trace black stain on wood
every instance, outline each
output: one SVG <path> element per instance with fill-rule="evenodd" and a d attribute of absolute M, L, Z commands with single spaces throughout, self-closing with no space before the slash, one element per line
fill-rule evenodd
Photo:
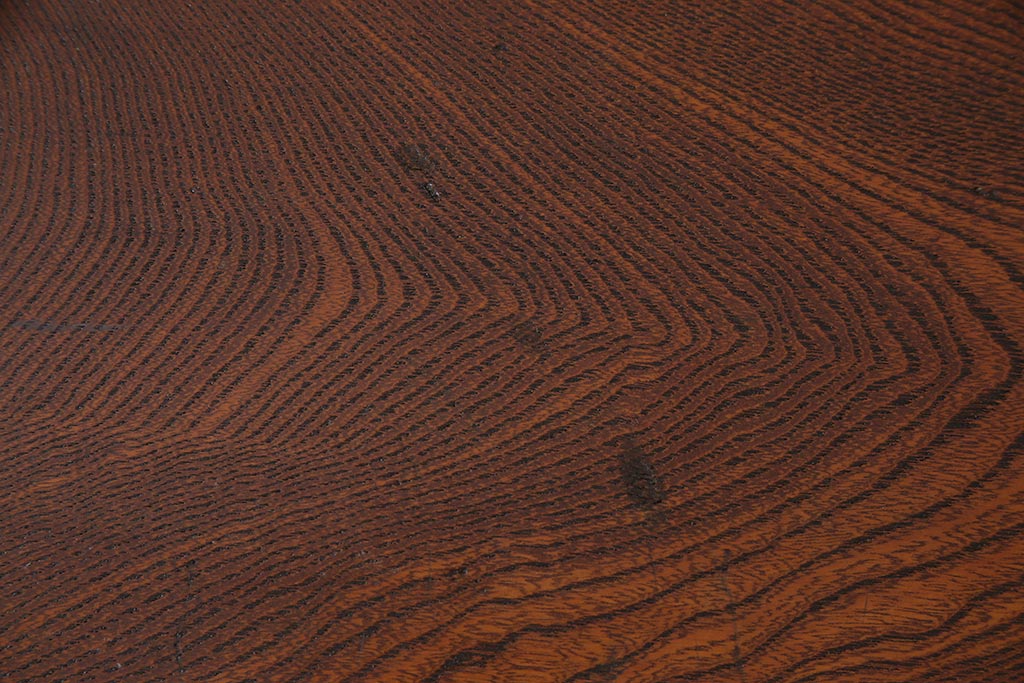
<path fill-rule="evenodd" d="M 639 447 L 633 446 L 625 449 L 619 456 L 620 472 L 628 495 L 633 502 L 644 507 L 649 507 L 664 501 L 664 491 L 660 480 L 646 455 Z"/>
<path fill-rule="evenodd" d="M 438 201 L 441 197 L 441 193 L 432 182 L 425 182 L 421 186 L 428 198 L 434 201 Z"/>

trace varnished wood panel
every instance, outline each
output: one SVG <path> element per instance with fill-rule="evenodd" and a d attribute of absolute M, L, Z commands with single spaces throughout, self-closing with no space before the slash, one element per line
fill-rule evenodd
<path fill-rule="evenodd" d="M 1021 448 L 1024 443 L 1024 18 L 1018 2 L 484 2 L 0 0 L 0 679 L 14 681 L 425 681 L 590 682 L 1020 681 L 1024 675 L 1024 558 Z"/>

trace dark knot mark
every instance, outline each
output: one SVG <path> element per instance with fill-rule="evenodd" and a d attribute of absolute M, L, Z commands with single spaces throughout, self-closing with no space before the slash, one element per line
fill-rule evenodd
<path fill-rule="evenodd" d="M 541 327 L 535 322 L 531 320 L 526 320 L 514 326 L 510 331 L 513 339 L 522 347 L 528 351 L 538 353 L 544 351 L 547 347 Z"/>
<path fill-rule="evenodd" d="M 400 164 L 408 171 L 413 172 L 422 172 L 426 173 L 435 170 L 437 163 L 429 154 L 424 146 L 417 144 L 403 144 L 395 150 L 395 155 Z"/>
<path fill-rule="evenodd" d="M 631 446 L 619 454 L 620 471 L 627 493 L 633 502 L 644 507 L 650 507 L 663 501 L 664 495 L 662 484 L 653 467 L 644 453 L 637 446 Z"/>
<path fill-rule="evenodd" d="M 426 176 L 426 180 L 419 185 L 429 200 L 436 201 L 441 199 L 443 193 L 430 178 L 437 167 L 437 163 L 430 155 L 424 145 L 411 143 L 399 146 L 395 151 L 395 156 L 399 163 L 407 172 Z"/>

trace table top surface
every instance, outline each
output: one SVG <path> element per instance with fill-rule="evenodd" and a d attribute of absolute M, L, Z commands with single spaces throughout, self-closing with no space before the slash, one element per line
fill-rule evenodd
<path fill-rule="evenodd" d="M 1016 1 L 693 2 L 267 2 L 0 0 L 0 679 L 15 681 L 412 681 L 591 682 L 1018 681 L 1024 673 L 1024 466 L 1024 11 Z"/>

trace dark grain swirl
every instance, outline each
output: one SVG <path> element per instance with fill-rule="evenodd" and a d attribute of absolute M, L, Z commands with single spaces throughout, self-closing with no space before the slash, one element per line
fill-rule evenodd
<path fill-rule="evenodd" d="M 1024 346 L 1024 15 L 1016 2 L 520 2 L 95 2 L 0 0 L 0 679 L 15 681 L 1019 681 L 1024 667 Z"/>

